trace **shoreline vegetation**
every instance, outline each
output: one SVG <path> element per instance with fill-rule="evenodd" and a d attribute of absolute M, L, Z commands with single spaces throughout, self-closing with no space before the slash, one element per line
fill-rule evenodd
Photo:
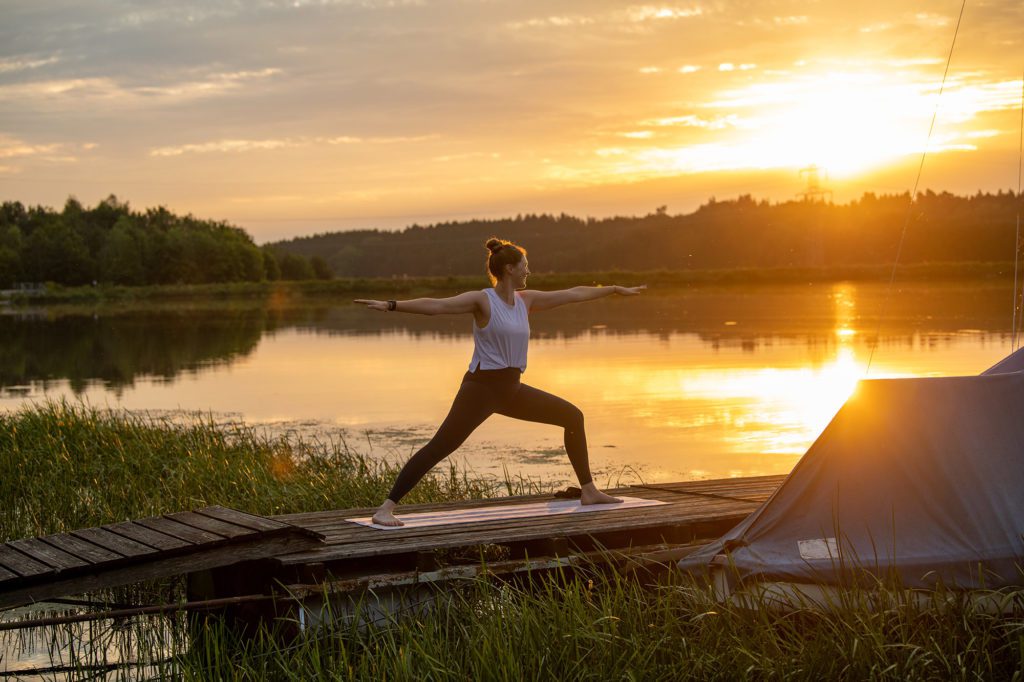
<path fill-rule="evenodd" d="M 226 282 L 221 283 L 132 286 L 106 284 L 77 286 L 66 286 L 50 282 L 36 289 L 0 291 L 0 303 L 21 306 L 56 303 L 83 304 L 158 300 L 233 299 L 256 299 L 274 296 L 324 298 L 374 294 L 419 296 L 445 295 L 482 288 L 487 283 L 483 275 L 464 276 L 339 278 L 299 281 Z M 530 276 L 529 287 L 550 290 L 582 285 L 645 283 L 653 289 L 729 286 L 819 284 L 847 282 L 887 284 L 892 274 L 892 265 L 861 265 L 857 266 L 656 270 L 638 271 L 613 270 L 590 272 L 536 273 Z M 903 265 L 896 270 L 896 286 L 903 282 L 993 281 L 1014 279 L 1013 262 L 947 262 Z"/>
<path fill-rule="evenodd" d="M 293 680 L 324 679 L 464 680 L 575 679 L 677 680 L 682 679 L 1020 679 L 1024 657 L 1024 592 L 1005 597 L 1017 606 L 1011 615 L 986 614 L 955 593 L 936 593 L 923 601 L 899 590 L 852 589 L 827 608 L 808 603 L 783 613 L 761 604 L 717 603 L 708 589 L 672 573 L 654 582 L 591 565 L 574 574 L 557 574 L 530 585 L 475 579 L 442 594 L 428 609 L 401 611 L 368 625 L 343 618 L 295 637 L 293 623 L 278 623 L 294 634 L 288 638 L 272 626 L 242 633 L 222 619 L 152 616 L 2 634 L 0 649 L 10 653 L 34 640 L 37 652 L 65 646 L 59 661 L 65 679 L 94 679 L 99 669 L 107 680 L 139 678 Z M 384 495 L 395 468 L 360 454 L 343 441 L 311 442 L 284 436 L 268 437 L 244 424 L 220 425 L 199 414 L 177 421 L 59 401 L 29 405 L 0 418 L 0 540 L 51 533 L 215 503 L 263 514 L 373 505 Z M 410 495 L 410 503 L 539 492 L 534 483 L 482 481 L 449 468 L 425 479 Z M 174 596 L 180 588 L 173 583 L 97 595 L 108 601 Z M 29 667 L 9 655 L 2 668 Z M 50 605 L 45 614 L 67 613 L 71 607 Z"/>

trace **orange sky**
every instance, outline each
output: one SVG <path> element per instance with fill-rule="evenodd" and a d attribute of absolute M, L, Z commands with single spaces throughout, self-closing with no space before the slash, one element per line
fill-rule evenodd
<path fill-rule="evenodd" d="M 937 100 L 939 114 L 920 186 L 963 193 L 1017 187 L 1024 4 L 1008 1 L 968 2 L 942 100 L 936 98 L 960 7 L 960 2 L 687 2 L 659 3 L 466 0 L 309 0 L 156 4 L 119 1 L 85 3 L 6 0 L 0 8 L 0 198 L 59 207 L 71 193 L 89 205 L 112 192 L 138 208 L 160 205 L 241 225 L 260 242 L 309 233 L 546 211 L 580 215 L 645 214 L 664 204 L 673 213 L 691 211 L 710 196 L 789 199 L 804 188 L 799 169 L 819 164 L 838 202 L 869 192 L 902 192 L 911 189 Z"/>

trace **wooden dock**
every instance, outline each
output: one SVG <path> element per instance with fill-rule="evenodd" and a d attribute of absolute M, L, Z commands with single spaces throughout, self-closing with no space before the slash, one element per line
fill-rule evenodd
<path fill-rule="evenodd" d="M 217 507 L 77 531 L 68 534 L 14 541 L 0 547 L 0 608 L 160 577 L 188 574 L 189 599 L 195 601 L 280 594 L 292 602 L 329 593 L 346 593 L 440 583 L 486 574 L 497 575 L 568 566 L 579 560 L 610 562 L 610 557 L 646 557 L 667 563 L 724 533 L 763 503 L 777 488 L 785 476 L 758 477 L 631 486 L 610 491 L 616 494 L 665 502 L 657 506 L 444 525 L 425 528 L 375 529 L 346 520 L 373 514 L 373 508 L 337 510 L 283 515 L 265 518 Z M 533 495 L 441 504 L 403 506 L 398 514 L 550 502 L 552 495 Z"/>
<path fill-rule="evenodd" d="M 250 560 L 256 560 L 310 547 L 320 543 L 321 536 L 307 529 L 218 506 L 211 506 L 192 512 L 181 512 L 36 538 L 16 540 L 0 545 L 0 610 L 62 596 L 209 569 Z"/>

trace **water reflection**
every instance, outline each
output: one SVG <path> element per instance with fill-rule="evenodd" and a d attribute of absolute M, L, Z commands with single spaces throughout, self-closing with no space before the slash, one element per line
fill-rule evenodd
<path fill-rule="evenodd" d="M 586 414 L 594 467 L 603 477 L 654 480 L 786 472 L 864 376 L 885 294 L 884 286 L 836 285 L 676 290 L 630 299 L 609 299 L 535 315 L 527 382 L 578 403 Z M 381 455 L 401 460 L 426 440 L 444 417 L 471 354 L 470 325 L 465 319 L 372 313 L 347 301 L 272 301 L 171 305 L 92 310 L 68 308 L 0 315 L 0 406 L 10 409 L 46 397 L 77 396 L 93 404 L 153 411 L 200 410 L 286 430 L 350 437 Z M 870 376 L 976 374 L 1008 352 L 1005 286 L 959 284 L 902 286 L 888 301 Z M 571 481 L 571 470 L 561 453 L 561 436 L 550 427 L 495 417 L 470 438 L 455 458 L 481 473 L 501 476 L 504 469 L 548 480 Z"/>

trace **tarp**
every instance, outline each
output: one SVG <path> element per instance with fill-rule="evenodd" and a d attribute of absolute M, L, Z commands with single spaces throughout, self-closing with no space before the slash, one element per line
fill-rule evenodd
<path fill-rule="evenodd" d="M 1024 371 L 1024 348 L 1020 348 L 985 371 L 981 375 L 986 375 Z"/>
<path fill-rule="evenodd" d="M 731 564 L 735 577 L 775 582 L 842 584 L 865 569 L 881 577 L 897 577 L 905 587 L 932 587 L 939 583 L 958 588 L 995 587 L 1024 584 L 1024 372 L 962 377 L 864 380 L 770 499 L 725 536 L 678 563 L 684 569 L 701 573 L 713 565 Z"/>

